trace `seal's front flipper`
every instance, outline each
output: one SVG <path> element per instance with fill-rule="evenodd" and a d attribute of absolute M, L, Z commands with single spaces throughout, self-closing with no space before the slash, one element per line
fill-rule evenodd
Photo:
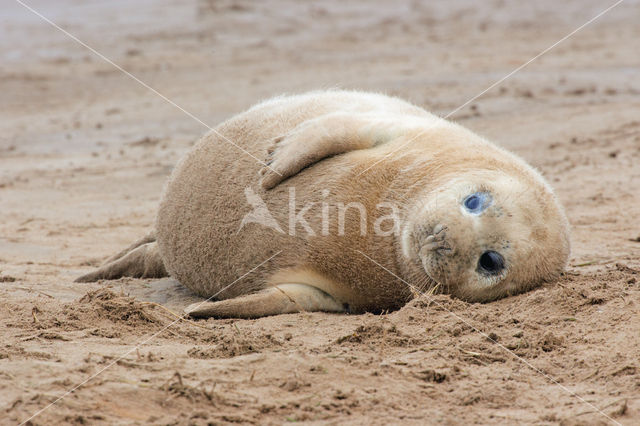
<path fill-rule="evenodd" d="M 168 276 L 158 249 L 156 242 L 151 242 L 138 246 L 126 254 L 116 258 L 114 261 L 108 262 L 95 271 L 77 278 L 74 282 L 93 282 L 101 279 L 105 279 L 109 280 L 123 277 L 146 278 L 159 278 Z"/>
<path fill-rule="evenodd" d="M 260 170 L 262 188 L 270 189 L 304 169 L 326 158 L 351 151 L 370 148 L 382 144 L 403 134 L 406 128 L 391 117 L 382 117 L 378 114 L 333 113 L 303 122 L 284 137 L 276 138 L 273 146 L 268 153 L 267 165 Z"/>
<path fill-rule="evenodd" d="M 185 308 L 185 312 L 192 317 L 201 318 L 213 317 L 218 318 L 257 318 L 272 315 L 289 313 L 321 311 L 330 312 L 346 312 L 347 308 L 325 292 L 315 287 L 304 284 L 281 284 L 277 286 L 268 288 L 259 292 L 231 299 L 213 302 L 203 302 L 195 303 Z"/>

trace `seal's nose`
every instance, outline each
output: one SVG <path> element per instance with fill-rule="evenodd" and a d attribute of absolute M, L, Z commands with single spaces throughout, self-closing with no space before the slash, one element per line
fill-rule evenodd
<path fill-rule="evenodd" d="M 452 249 L 447 241 L 446 236 L 446 226 L 437 223 L 434 227 L 431 233 L 424 240 L 420 252 L 429 251 L 434 251 L 439 254 L 451 254 Z"/>
<path fill-rule="evenodd" d="M 435 225 L 432 231 L 432 235 L 436 235 L 441 233 L 441 232 L 445 230 L 445 226 L 439 223 L 440 224 Z"/>

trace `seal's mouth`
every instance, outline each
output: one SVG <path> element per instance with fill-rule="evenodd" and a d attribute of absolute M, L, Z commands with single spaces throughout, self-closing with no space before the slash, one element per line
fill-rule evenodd
<path fill-rule="evenodd" d="M 447 238 L 447 233 L 448 227 L 440 223 L 433 225 L 419 225 L 415 227 L 408 226 L 403 229 L 401 238 L 402 242 L 402 251 L 406 260 L 411 262 L 414 266 L 425 278 L 429 283 L 428 287 L 441 287 L 447 285 L 443 267 L 447 260 L 456 251 Z"/>
<path fill-rule="evenodd" d="M 438 274 L 442 261 L 454 253 L 454 249 L 446 238 L 448 228 L 444 225 L 439 223 L 433 226 L 428 226 L 419 230 L 413 234 L 413 247 L 415 255 L 419 261 L 426 276 L 436 285 L 442 285 L 441 279 L 437 279 L 436 277 L 443 274 Z"/>
<path fill-rule="evenodd" d="M 428 266 L 427 259 L 421 256 L 422 265 L 422 269 L 423 269 L 427 277 L 435 284 L 440 284 L 438 280 L 436 280 L 432 274 L 430 272 L 430 267 Z"/>

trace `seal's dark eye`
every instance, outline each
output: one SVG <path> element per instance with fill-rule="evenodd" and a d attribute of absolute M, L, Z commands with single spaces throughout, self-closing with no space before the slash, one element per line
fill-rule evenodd
<path fill-rule="evenodd" d="M 478 263 L 478 269 L 483 272 L 489 274 L 494 275 L 500 273 L 504 268 L 504 258 L 498 253 L 494 251 L 485 251 L 480 257 Z"/>
<path fill-rule="evenodd" d="M 468 196 L 464 199 L 463 204 L 464 208 L 470 213 L 479 214 L 487 208 L 491 203 L 491 196 L 486 192 L 477 192 Z"/>

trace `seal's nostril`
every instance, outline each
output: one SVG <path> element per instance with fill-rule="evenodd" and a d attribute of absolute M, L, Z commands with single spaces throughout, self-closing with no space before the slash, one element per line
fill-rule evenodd
<path fill-rule="evenodd" d="M 420 253 L 425 254 L 428 252 L 434 252 L 441 255 L 446 254 L 451 254 L 453 250 L 446 239 L 446 232 L 443 232 L 447 229 L 442 225 L 436 225 L 433 229 L 433 233 L 426 235 L 423 240 L 420 241 Z"/>

